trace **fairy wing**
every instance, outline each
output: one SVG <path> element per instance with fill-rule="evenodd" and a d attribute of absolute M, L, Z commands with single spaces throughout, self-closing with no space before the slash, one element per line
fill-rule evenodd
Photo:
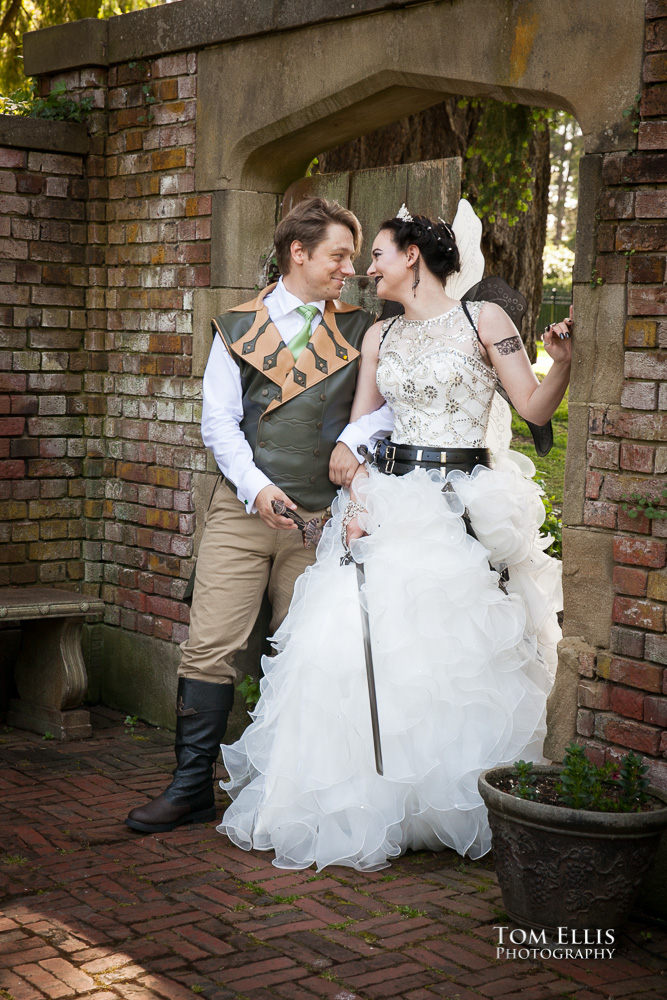
<path fill-rule="evenodd" d="M 482 223 L 467 200 L 462 198 L 458 204 L 457 211 L 452 224 L 459 252 L 460 270 L 449 275 L 444 286 L 446 294 L 457 301 L 463 298 L 470 288 L 480 282 L 484 273 L 485 263 L 481 248 L 482 230 Z"/>

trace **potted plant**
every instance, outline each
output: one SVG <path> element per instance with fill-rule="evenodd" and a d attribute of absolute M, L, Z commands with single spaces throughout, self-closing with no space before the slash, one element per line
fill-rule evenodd
<path fill-rule="evenodd" d="M 657 852 L 661 831 L 667 827 L 667 794 L 649 786 L 645 774 L 648 769 L 634 752 L 626 755 L 619 764 L 592 765 L 581 746 L 570 743 L 562 766 L 541 766 L 520 761 L 513 766 L 496 767 L 481 773 L 478 785 L 489 814 L 496 868 L 505 910 L 515 923 L 556 933 L 559 928 L 618 928 L 629 914 L 644 877 Z"/>

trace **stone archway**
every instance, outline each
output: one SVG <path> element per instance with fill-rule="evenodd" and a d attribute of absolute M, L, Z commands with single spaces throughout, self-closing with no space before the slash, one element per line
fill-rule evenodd
<path fill-rule="evenodd" d="M 201 53 L 197 137 L 197 182 L 213 192 L 214 241 L 212 283 L 225 285 L 234 236 L 229 228 L 230 217 L 246 222 L 251 217 L 268 246 L 283 189 L 304 171 L 313 154 L 437 102 L 447 93 L 459 93 L 567 109 L 577 117 L 584 135 L 574 300 L 580 333 L 570 396 L 571 445 L 568 454 L 565 546 L 566 634 L 599 648 L 608 646 L 612 617 L 612 537 L 584 524 L 584 504 L 589 408 L 592 404 L 620 404 L 624 348 L 617 332 L 625 317 L 625 290 L 623 286 L 591 287 L 592 243 L 599 192 L 601 156 L 631 144 L 631 126 L 627 113 L 637 93 L 644 22 L 641 7 L 619 3 L 606 10 L 603 24 L 594 8 L 576 3 L 529 2 L 489 4 L 475 0 L 456 3 L 435 3 L 333 24 L 325 31 L 319 26 L 212 47 Z M 576 658 L 566 653 L 552 720 L 552 756 L 575 734 L 578 674 L 566 669 Z M 253 271 L 235 272 L 239 286 L 250 286 L 258 267 Z M 235 80 L 227 101 L 218 99 L 227 78 Z M 224 137 L 223 143 L 209 143 L 210 134 Z M 304 53 L 315 53 L 318 72 Z M 474 40 L 469 41 L 470 25 L 475 24 Z"/>
<path fill-rule="evenodd" d="M 316 153 L 456 92 L 567 109 L 577 117 L 584 134 L 574 302 L 579 331 L 570 397 L 565 543 L 567 658 L 580 680 L 579 734 L 599 757 L 611 745 L 632 746 L 648 754 L 655 780 L 667 781 L 660 760 L 666 590 L 662 572 L 667 556 L 658 523 L 625 518 L 618 500 L 633 488 L 656 490 L 667 467 L 664 418 L 656 414 L 662 361 L 659 322 L 667 307 L 662 286 L 665 237 L 656 185 L 664 180 L 664 71 L 660 68 L 665 12 L 663 3 L 610 0 L 603 7 L 574 0 L 356 0 L 355 4 L 317 0 L 308 5 L 219 4 L 219 0 L 189 0 L 111 19 L 60 26 L 25 37 L 25 71 L 53 81 L 60 75 L 72 93 L 94 93 L 96 112 L 88 170 L 91 266 L 107 266 L 118 284 L 89 290 L 89 351 L 128 350 L 139 374 L 150 372 L 151 350 L 161 355 L 176 349 L 165 333 L 179 333 L 172 315 L 156 320 L 150 310 L 163 306 L 157 289 L 178 278 L 155 270 L 182 258 L 191 290 L 181 296 L 183 330 L 192 320 L 192 367 L 182 364 L 184 384 L 120 375 L 106 435 L 116 435 L 106 454 L 119 484 L 103 511 L 91 500 L 87 517 L 103 538 L 102 514 L 110 519 L 110 540 L 90 575 L 92 589 L 110 560 L 132 558 L 149 572 L 183 579 L 189 567 L 187 546 L 158 555 L 147 531 L 132 536 L 122 525 L 127 484 L 156 476 L 160 487 L 175 480 L 155 467 L 167 452 L 132 444 L 144 427 L 115 418 L 128 394 L 141 414 L 141 390 L 192 400 L 209 351 L 209 317 L 251 295 L 277 218 L 281 194 Z M 177 587 L 140 614 L 123 584 L 109 572 L 108 647 L 124 635 L 137 643 L 138 619 L 163 657 L 154 674 L 177 657 L 174 639 L 182 634 Z M 211 275 L 191 273 L 208 244 L 205 224 L 190 256 L 158 246 L 163 176 L 165 193 L 188 191 L 186 206 L 170 201 L 169 212 L 206 221 L 212 203 Z M 192 424 L 180 436 L 193 451 L 193 481 L 207 478 L 189 402 L 180 407 Z M 162 528 L 158 543 L 166 545 L 174 516 L 158 512 L 150 523 Z M 578 708 L 571 684 L 565 714 L 571 727 Z M 132 288 L 123 286 L 125 267 L 132 267 Z M 142 105 L 142 87 L 151 90 L 151 106 Z M 165 134 L 173 124 L 183 138 Z M 634 101 L 644 86 L 641 109 Z"/>

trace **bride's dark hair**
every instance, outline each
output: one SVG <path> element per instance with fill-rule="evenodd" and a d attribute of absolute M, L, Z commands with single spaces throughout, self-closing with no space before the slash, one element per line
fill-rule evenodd
<path fill-rule="evenodd" d="M 386 230 L 391 233 L 393 241 L 400 250 L 405 251 L 412 245 L 417 246 L 425 266 L 444 283 L 449 275 L 460 270 L 460 261 L 458 249 L 453 231 L 449 225 L 439 221 L 435 221 L 423 216 L 415 215 L 410 222 L 397 217 L 383 222 L 380 227 L 380 231 Z"/>

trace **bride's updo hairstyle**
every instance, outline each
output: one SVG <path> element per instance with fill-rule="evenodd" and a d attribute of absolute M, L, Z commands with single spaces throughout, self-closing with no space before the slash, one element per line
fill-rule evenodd
<path fill-rule="evenodd" d="M 396 246 L 402 251 L 406 251 L 411 244 L 419 248 L 422 260 L 427 268 L 444 283 L 449 275 L 460 270 L 459 252 L 453 230 L 448 224 L 441 221 L 435 221 L 423 216 L 415 215 L 410 221 L 397 216 L 382 223 L 379 231 L 389 231 Z"/>

